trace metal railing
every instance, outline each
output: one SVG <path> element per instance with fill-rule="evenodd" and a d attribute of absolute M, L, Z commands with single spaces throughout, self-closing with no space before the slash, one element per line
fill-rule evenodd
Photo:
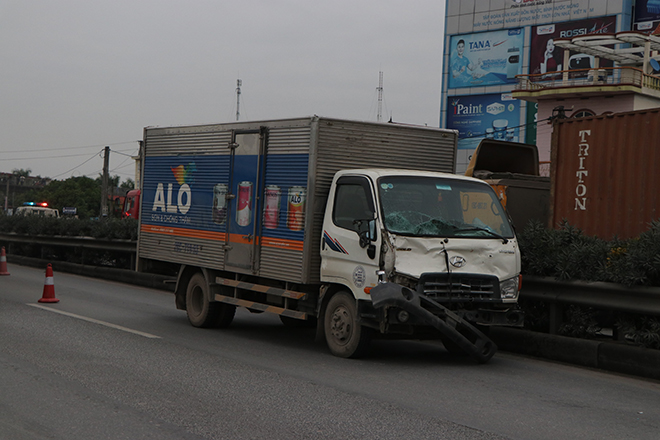
<path fill-rule="evenodd" d="M 591 307 L 600 310 L 654 316 L 660 316 L 660 288 L 654 287 L 629 287 L 617 284 L 600 282 L 566 281 L 557 281 L 551 278 L 524 275 L 520 296 L 521 300 L 530 300 L 539 301 L 547 304 L 550 316 L 549 334 L 557 334 L 562 322 L 563 308 L 572 305 Z M 136 247 L 136 242 L 127 240 L 101 240 L 88 237 L 62 237 L 32 236 L 13 234 L 0 234 L 0 246 L 6 246 L 13 243 L 28 243 L 45 246 L 67 247 L 71 249 L 102 250 L 128 253 L 135 259 Z M 84 264 L 84 258 L 79 264 Z"/>
<path fill-rule="evenodd" d="M 137 245 L 137 241 L 125 240 L 107 240 L 90 237 L 41 236 L 35 236 L 11 233 L 12 234 L 0 233 L 0 244 L 8 248 L 7 250 L 10 254 L 14 244 L 33 244 L 41 247 L 40 254 L 43 259 L 45 252 L 52 248 L 66 248 L 73 252 L 78 251 L 76 255 L 77 264 L 85 264 L 87 260 L 88 251 L 102 251 L 117 252 L 128 255 L 131 261 L 130 266 L 134 267 Z"/>
<path fill-rule="evenodd" d="M 513 92 L 522 91 L 536 92 L 547 89 L 602 85 L 628 85 L 660 91 L 660 77 L 643 73 L 641 69 L 634 67 L 623 66 L 621 67 L 607 67 L 588 69 L 565 70 L 541 74 L 531 74 L 517 75 L 517 84 Z"/>
<path fill-rule="evenodd" d="M 575 305 L 594 308 L 600 310 L 654 316 L 660 316 L 660 288 L 654 287 L 635 286 L 631 287 L 612 283 L 575 281 L 557 281 L 551 278 L 528 276 L 523 276 L 523 283 L 520 295 L 521 299 L 540 301 L 548 304 L 549 314 L 549 333 L 557 334 L 562 322 L 562 311 L 565 306 Z"/>

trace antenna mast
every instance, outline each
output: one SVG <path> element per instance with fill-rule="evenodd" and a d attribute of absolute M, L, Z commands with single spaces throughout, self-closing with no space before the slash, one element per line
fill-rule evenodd
<path fill-rule="evenodd" d="M 377 87 L 378 95 L 378 102 L 377 121 L 381 123 L 382 117 L 382 105 L 383 83 L 383 73 L 381 70 L 379 73 L 379 86 Z"/>
<path fill-rule="evenodd" d="M 241 92 L 242 80 L 241 79 L 237 79 L 237 84 L 236 93 L 237 97 L 236 116 L 236 121 L 239 121 L 240 115 L 240 98 Z"/>

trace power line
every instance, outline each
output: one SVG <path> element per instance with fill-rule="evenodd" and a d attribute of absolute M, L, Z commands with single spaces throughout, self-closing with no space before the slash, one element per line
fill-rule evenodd
<path fill-rule="evenodd" d="M 7 161 L 12 160 L 33 160 L 48 159 L 61 158 L 70 157 L 74 157 L 87 156 L 87 154 L 74 154 L 70 155 L 46 156 L 28 157 L 12 158 L 8 158 L 2 159 Z"/>
<path fill-rule="evenodd" d="M 116 145 L 121 145 L 134 143 L 138 141 L 126 141 L 128 142 L 123 142 L 107 144 L 99 145 L 93 145 L 73 147 L 46 148 L 44 149 L 23 150 L 5 151 L 0 151 L 0 154 L 7 153 L 24 153 L 33 152 L 52 151 L 69 150 L 74 149 L 97 148 L 101 148 L 107 145 L 109 146 Z M 60 157 L 66 157 L 65 155 Z"/>
<path fill-rule="evenodd" d="M 54 179 L 61 176 L 68 174 L 73 171 L 89 162 L 93 159 L 97 157 L 96 156 L 100 154 L 102 152 L 98 151 L 100 152 L 94 154 L 94 155 L 84 162 L 77 166 L 65 172 L 55 176 L 51 177 L 51 179 Z"/>

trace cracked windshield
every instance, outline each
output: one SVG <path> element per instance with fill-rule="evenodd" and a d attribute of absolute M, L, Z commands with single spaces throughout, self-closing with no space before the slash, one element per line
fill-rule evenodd
<path fill-rule="evenodd" d="M 476 182 L 450 180 L 438 178 L 403 176 L 382 177 L 378 184 L 385 225 L 390 233 L 413 236 L 420 236 L 474 238 L 513 238 L 513 232 L 508 220 L 494 192 L 490 187 Z"/>

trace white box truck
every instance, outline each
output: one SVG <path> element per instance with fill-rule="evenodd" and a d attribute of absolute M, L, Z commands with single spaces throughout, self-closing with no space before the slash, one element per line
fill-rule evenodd
<path fill-rule="evenodd" d="M 463 350 L 482 363 L 491 358 L 497 348 L 481 331 L 489 325 L 522 325 L 523 315 L 517 305 L 520 271 L 520 254 L 511 224 L 490 185 L 476 179 L 454 175 L 457 131 L 418 126 L 350 121 L 313 116 L 294 119 L 171 127 L 147 127 L 144 131 L 140 221 L 137 271 L 176 275 L 176 307 L 185 310 L 191 324 L 198 327 L 227 327 L 232 321 L 236 307 L 279 314 L 284 325 L 315 324 L 317 338 L 326 341 L 332 354 L 344 357 L 357 357 L 364 354 L 372 337 L 440 338 L 449 350 Z"/>

